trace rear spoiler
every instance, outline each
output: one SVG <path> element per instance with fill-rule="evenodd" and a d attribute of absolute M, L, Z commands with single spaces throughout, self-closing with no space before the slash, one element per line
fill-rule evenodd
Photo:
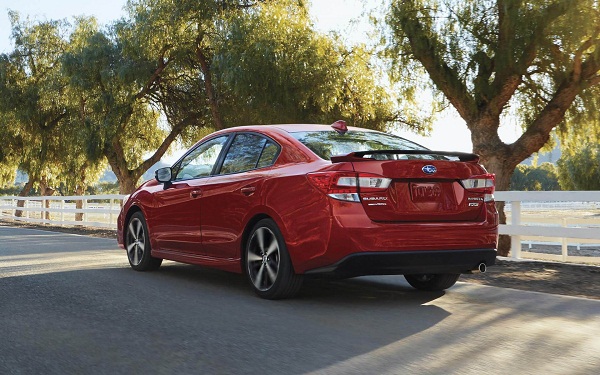
<path fill-rule="evenodd" d="M 345 155 L 331 156 L 331 162 L 333 163 L 359 161 L 364 161 L 369 159 L 364 159 L 364 155 L 383 154 L 419 155 L 437 155 L 442 156 L 455 157 L 464 162 L 478 162 L 480 158 L 479 155 L 471 153 L 453 152 L 425 150 L 374 150 L 368 151 L 353 152 Z"/>

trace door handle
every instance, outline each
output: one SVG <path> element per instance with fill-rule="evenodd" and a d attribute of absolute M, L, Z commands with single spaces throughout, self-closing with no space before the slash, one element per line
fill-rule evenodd
<path fill-rule="evenodd" d="M 252 186 L 248 186 L 250 187 L 245 187 L 241 188 L 241 193 L 247 196 L 253 195 L 256 190 L 256 187 Z"/>
<path fill-rule="evenodd" d="M 202 194 L 201 190 L 192 190 L 190 193 L 190 197 L 192 198 L 196 198 L 202 195 Z"/>

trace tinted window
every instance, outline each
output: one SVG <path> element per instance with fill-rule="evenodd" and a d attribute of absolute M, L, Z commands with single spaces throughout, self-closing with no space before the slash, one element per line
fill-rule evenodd
<path fill-rule="evenodd" d="M 304 144 L 316 154 L 323 159 L 330 160 L 331 156 L 344 155 L 352 152 L 378 150 L 427 150 L 426 148 L 403 138 L 380 132 L 372 132 L 350 131 L 346 134 L 342 135 L 334 131 L 309 131 L 305 132 L 295 132 L 290 134 Z M 402 158 L 438 158 L 427 155 L 399 155 L 388 154 L 384 155 L 372 155 L 373 158 L 391 159 Z"/>
<path fill-rule="evenodd" d="M 184 180 L 202 177 L 209 176 L 227 139 L 228 136 L 222 136 L 207 141 L 201 144 L 184 157 L 184 158 L 175 168 L 175 180 Z"/>
<path fill-rule="evenodd" d="M 273 142 L 269 140 L 265 145 L 257 165 L 257 168 L 260 168 L 272 165 L 275 161 L 275 160 L 279 153 L 279 146 Z"/>
<path fill-rule="evenodd" d="M 220 173 L 225 174 L 247 171 L 256 168 L 266 143 L 267 139 L 258 135 L 252 134 L 237 134 L 226 155 Z"/>

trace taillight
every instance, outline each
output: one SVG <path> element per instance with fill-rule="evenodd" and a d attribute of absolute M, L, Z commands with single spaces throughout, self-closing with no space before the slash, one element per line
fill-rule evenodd
<path fill-rule="evenodd" d="M 495 199 L 493 195 L 495 188 L 495 178 L 494 174 L 487 174 L 483 175 L 473 176 L 468 179 L 461 180 L 461 184 L 462 184 L 464 188 L 472 192 L 483 193 L 485 202 L 491 202 Z"/>
<path fill-rule="evenodd" d="M 308 180 L 316 187 L 332 198 L 339 200 L 355 202 L 360 202 L 359 192 L 373 192 L 386 190 L 389 186 L 392 180 L 381 176 L 364 173 L 340 172 L 318 172 L 307 174 Z"/>

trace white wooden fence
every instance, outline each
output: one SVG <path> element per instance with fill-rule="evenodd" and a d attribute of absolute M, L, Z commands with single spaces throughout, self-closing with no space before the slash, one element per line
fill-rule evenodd
<path fill-rule="evenodd" d="M 113 195 L 74 196 L 48 196 L 34 197 L 0 196 L 0 217 L 32 223 L 59 225 L 76 225 L 101 228 L 116 229 L 116 222 L 124 195 L 111 194 Z M 74 220 L 79 212 L 83 217 L 81 221 Z M 77 200 L 82 201 L 82 208 L 76 208 Z M 23 201 L 23 207 L 17 207 L 17 201 Z M 23 212 L 20 217 L 15 216 L 18 211 Z"/>
<path fill-rule="evenodd" d="M 529 258 L 571 262 L 600 264 L 600 191 L 567 191 L 535 192 L 504 191 L 495 193 L 496 201 L 506 201 L 507 225 L 500 225 L 499 234 L 511 235 L 511 256 L 516 259 Z M 539 246 L 560 246 L 560 254 L 551 254 L 536 252 L 523 252 L 521 248 L 524 241 Z M 574 246 L 579 250 L 583 246 L 590 248 L 593 256 L 569 255 L 569 245 Z"/>
<path fill-rule="evenodd" d="M 499 232 L 511 236 L 511 254 L 513 258 L 533 258 L 550 260 L 600 264 L 600 191 L 584 192 L 527 192 L 503 191 L 495 193 L 496 200 L 507 202 L 506 211 L 509 218 L 508 225 L 500 225 Z M 34 223 L 58 225 L 77 225 L 116 229 L 116 221 L 124 195 L 95 195 L 93 196 L 56 196 L 34 197 L 0 196 L 0 217 Z M 525 252 L 521 250 L 523 242 L 530 244 L 560 247 L 560 254 L 550 254 L 535 252 Z M 579 248 L 586 246 L 591 249 L 592 256 L 569 255 L 569 245 Z M 75 221 L 75 213 L 83 213 L 83 221 Z M 77 200 L 84 201 L 81 209 L 74 208 Z M 19 200 L 24 201 L 24 207 L 16 207 Z M 18 211 L 22 212 L 21 218 L 14 215 Z M 49 208 L 44 207 L 48 201 Z"/>

